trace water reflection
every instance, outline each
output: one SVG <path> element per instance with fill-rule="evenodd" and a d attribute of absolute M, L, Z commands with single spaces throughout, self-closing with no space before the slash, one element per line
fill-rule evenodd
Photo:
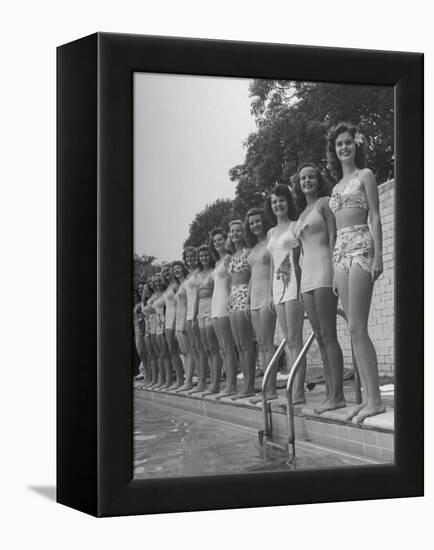
<path fill-rule="evenodd" d="M 148 478 L 229 474 L 246 472 L 289 471 L 296 469 L 305 469 L 343 466 L 348 464 L 335 455 L 320 455 L 298 449 L 296 461 L 288 464 L 288 455 L 286 451 L 267 446 L 259 446 L 256 436 L 250 432 L 204 418 L 179 411 L 174 412 L 169 409 L 147 404 L 140 400 L 135 400 L 134 409 L 134 478 Z"/>

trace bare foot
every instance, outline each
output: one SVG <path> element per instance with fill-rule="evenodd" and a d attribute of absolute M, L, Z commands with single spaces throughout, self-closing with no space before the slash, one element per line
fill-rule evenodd
<path fill-rule="evenodd" d="M 206 391 L 207 390 L 207 386 L 205 384 L 201 384 L 203 385 L 197 386 L 192 392 L 191 390 L 191 394 L 196 393 L 202 393 Z"/>
<path fill-rule="evenodd" d="M 188 383 L 183 384 L 181 387 L 176 390 L 177 392 L 181 392 L 193 389 L 193 385 Z"/>
<path fill-rule="evenodd" d="M 363 403 L 355 406 L 352 409 L 345 418 L 346 421 L 350 421 L 354 417 L 367 405 Z"/>
<path fill-rule="evenodd" d="M 203 394 L 203 396 L 205 396 L 213 394 L 218 394 L 220 390 L 220 388 L 218 387 L 209 387 Z"/>
<path fill-rule="evenodd" d="M 382 403 L 378 405 L 368 405 L 360 410 L 360 411 L 357 415 L 353 417 L 353 423 L 360 424 L 367 418 L 373 416 L 380 414 L 385 412 L 385 407 Z"/>
<path fill-rule="evenodd" d="M 262 402 L 262 395 L 260 394 L 256 396 L 249 400 L 250 403 L 255 404 Z M 266 394 L 265 399 L 266 397 L 266 401 L 268 401 L 273 400 L 278 398 L 278 396 L 276 392 L 268 394 Z"/>
<path fill-rule="evenodd" d="M 241 392 L 236 394 L 231 398 L 233 401 L 249 397 L 255 396 L 255 392 L 253 391 L 248 391 L 250 392 L 244 391 L 246 392 Z"/>
<path fill-rule="evenodd" d="M 324 402 L 318 407 L 313 410 L 317 414 L 321 414 L 327 411 L 333 410 L 346 407 L 346 402 L 343 398 L 343 400 L 335 400 L 329 399 Z"/>
<path fill-rule="evenodd" d="M 232 396 L 237 394 L 237 393 L 236 389 L 227 389 L 222 392 L 216 395 L 215 399 L 218 400 L 223 398 Z"/>

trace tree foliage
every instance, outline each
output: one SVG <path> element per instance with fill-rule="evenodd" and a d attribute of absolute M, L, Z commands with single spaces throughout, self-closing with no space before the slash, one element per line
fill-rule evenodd
<path fill-rule="evenodd" d="M 379 184 L 393 177 L 394 163 L 393 151 L 394 115 L 393 88 L 384 86 L 351 85 L 273 80 L 253 80 L 250 86 L 251 112 L 256 122 L 256 131 L 248 136 L 245 142 L 246 154 L 244 163 L 231 168 L 229 172 L 230 179 L 236 184 L 234 200 L 220 199 L 209 205 L 196 216 L 190 227 L 189 235 L 184 244 L 198 246 L 207 240 L 209 230 L 218 225 L 225 227 L 231 218 L 243 218 L 249 208 L 262 205 L 266 196 L 276 183 L 290 183 L 300 163 L 308 161 L 316 163 L 323 171 L 329 182 L 333 180 L 327 169 L 326 156 L 326 135 L 331 126 L 341 121 L 347 121 L 355 123 L 368 140 L 368 166 L 373 170 Z"/>
<path fill-rule="evenodd" d="M 144 254 L 141 256 L 134 254 L 133 263 L 133 282 L 134 290 L 136 291 L 138 287 L 139 282 L 144 282 L 148 277 L 154 273 L 155 269 L 153 263 L 156 257 L 152 256 L 148 256 Z"/>
<path fill-rule="evenodd" d="M 184 247 L 189 245 L 197 247 L 208 241 L 210 231 L 215 227 L 221 226 L 225 228 L 234 215 L 233 205 L 233 201 L 229 199 L 218 199 L 210 204 L 205 206 L 203 210 L 196 215 L 192 223 L 190 224 L 189 235 L 184 243 Z"/>
<path fill-rule="evenodd" d="M 267 80 L 254 80 L 250 85 L 251 111 L 255 117 L 257 130 L 246 139 L 246 156 L 244 164 L 233 167 L 229 172 L 231 180 L 236 183 L 235 204 L 237 209 L 245 211 L 252 206 L 258 206 L 276 182 L 290 184 L 290 179 L 302 162 L 311 161 L 319 165 L 329 179 L 326 162 L 326 134 L 331 126 L 341 121 L 349 121 L 358 125 L 360 131 L 367 137 L 369 154 L 368 165 L 374 172 L 380 184 L 393 176 L 393 89 L 389 87 Z"/>

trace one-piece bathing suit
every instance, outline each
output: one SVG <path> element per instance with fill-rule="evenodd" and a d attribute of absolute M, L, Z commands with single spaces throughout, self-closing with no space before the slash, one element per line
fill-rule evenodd
<path fill-rule="evenodd" d="M 228 306 L 228 301 L 230 290 L 230 275 L 225 264 L 225 260 L 221 260 L 216 266 L 213 273 L 214 284 L 214 288 L 211 303 L 211 312 L 212 318 L 228 317 L 229 313 Z"/>
<path fill-rule="evenodd" d="M 301 278 L 301 293 L 308 292 L 318 288 L 332 288 L 332 272 L 331 255 L 329 245 L 329 239 L 326 221 L 317 208 L 319 199 L 308 214 L 303 220 L 299 219 L 295 228 L 295 233 L 302 244 L 302 255 L 300 264 L 302 269 Z"/>
<path fill-rule="evenodd" d="M 291 222 L 290 226 L 280 235 L 276 237 L 276 227 L 271 229 L 267 249 L 270 253 L 273 259 L 274 268 L 272 288 L 274 305 L 281 304 L 291 300 L 295 300 L 299 298 L 299 283 L 296 276 L 294 268 L 294 249 L 300 246 L 294 234 L 293 229 L 296 222 Z"/>

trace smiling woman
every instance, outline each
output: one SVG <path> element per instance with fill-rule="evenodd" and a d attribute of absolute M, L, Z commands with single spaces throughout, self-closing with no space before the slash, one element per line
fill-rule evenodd
<path fill-rule="evenodd" d="M 274 226 L 268 233 L 268 239 L 267 250 L 271 253 L 270 284 L 270 305 L 275 308 L 280 328 L 288 345 L 290 366 L 294 364 L 302 348 L 304 309 L 300 301 L 300 274 L 299 258 L 300 254 L 299 245 L 294 233 L 296 222 L 296 207 L 289 188 L 284 185 L 277 185 L 268 196 L 265 202 L 265 212 Z M 305 359 L 296 376 L 293 392 L 293 401 L 298 404 L 305 402 L 304 385 L 306 370 L 306 364 Z"/>
<path fill-rule="evenodd" d="M 335 215 L 337 228 L 337 238 L 333 256 L 334 272 L 334 287 L 338 293 L 347 316 L 352 343 L 363 386 L 363 403 L 353 411 L 351 415 L 356 423 L 362 423 L 366 418 L 385 412 L 379 387 L 377 355 L 368 333 L 368 320 L 374 282 L 383 272 L 382 245 L 382 230 L 379 209 L 378 187 L 372 171 L 366 168 L 366 141 L 354 125 L 347 123 L 340 123 L 330 130 L 328 137 L 328 156 L 330 165 L 338 182 L 334 188 L 330 202 L 330 207 Z M 371 222 L 372 236 L 368 224 L 368 214 Z"/>

